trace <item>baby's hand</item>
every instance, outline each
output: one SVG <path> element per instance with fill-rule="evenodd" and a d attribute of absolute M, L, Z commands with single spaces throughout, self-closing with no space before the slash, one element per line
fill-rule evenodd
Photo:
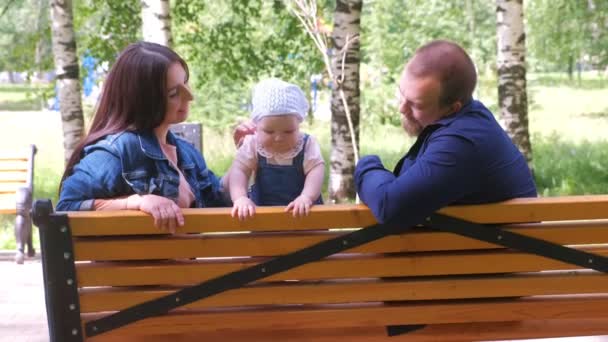
<path fill-rule="evenodd" d="M 239 220 L 243 220 L 249 217 L 253 217 L 255 213 L 255 205 L 247 196 L 242 196 L 237 199 L 233 204 L 232 212 L 231 213 L 232 217 L 237 217 L 238 215 Z"/>
<path fill-rule="evenodd" d="M 311 206 L 313 205 L 312 200 L 308 196 L 304 195 L 300 195 L 293 201 L 289 203 L 285 209 L 286 212 L 293 210 L 293 216 L 296 217 L 306 216 L 309 214 Z"/>

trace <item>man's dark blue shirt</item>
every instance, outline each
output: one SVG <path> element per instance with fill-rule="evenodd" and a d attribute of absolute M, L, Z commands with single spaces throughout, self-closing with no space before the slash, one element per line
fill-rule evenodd
<path fill-rule="evenodd" d="M 399 162 L 393 172 L 385 169 L 378 156 L 366 156 L 358 162 L 355 172 L 355 182 L 360 198 L 371 210 L 379 222 L 409 226 L 421 223 L 424 218 L 443 207 L 452 204 L 475 204 L 496 202 L 519 197 L 537 197 L 537 190 L 525 158 L 512 142 L 491 113 L 481 102 L 471 101 L 459 111 L 424 128 L 417 140 L 408 152 Z"/>

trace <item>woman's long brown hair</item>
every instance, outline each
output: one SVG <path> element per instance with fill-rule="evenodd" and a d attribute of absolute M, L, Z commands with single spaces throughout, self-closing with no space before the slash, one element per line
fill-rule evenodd
<path fill-rule="evenodd" d="M 189 71 L 186 63 L 180 56 L 168 47 L 148 42 L 139 42 L 130 45 L 122 51 L 107 75 L 89 132 L 78 145 L 75 149 L 68 162 L 61 180 L 61 184 L 72 173 L 74 166 L 81 160 L 84 147 L 96 142 L 105 136 L 127 130 L 138 131 L 149 131 L 160 125 L 164 118 L 167 106 L 167 91 L 166 78 L 169 67 L 174 63 L 180 63 L 189 78 Z"/>

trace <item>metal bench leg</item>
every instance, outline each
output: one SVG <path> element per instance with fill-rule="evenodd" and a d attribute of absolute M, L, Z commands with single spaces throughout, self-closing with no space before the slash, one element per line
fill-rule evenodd
<path fill-rule="evenodd" d="M 35 253 L 32 243 L 32 226 L 30 214 L 31 206 L 31 191 L 27 188 L 24 187 L 17 190 L 16 209 L 15 230 L 16 246 L 17 248 L 15 258 L 16 263 L 21 264 L 24 262 L 26 247 L 27 245 L 27 255 L 32 257 Z"/>

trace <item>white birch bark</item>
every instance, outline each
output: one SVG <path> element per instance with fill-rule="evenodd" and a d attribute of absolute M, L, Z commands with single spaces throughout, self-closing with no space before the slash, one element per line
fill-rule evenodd
<path fill-rule="evenodd" d="M 156 43 L 166 46 L 172 46 L 170 7 L 169 0 L 141 0 L 142 14 L 142 26 L 143 40 Z"/>
<path fill-rule="evenodd" d="M 360 96 L 359 82 L 360 50 L 359 39 L 352 39 L 359 36 L 362 4 L 362 0 L 337 0 L 334 16 L 334 27 L 332 35 L 333 47 L 332 67 L 335 79 L 343 81 L 333 83 L 331 106 L 332 115 L 331 124 L 331 137 L 332 148 L 330 157 L 329 193 L 330 201 L 338 203 L 355 198 L 356 193 L 354 184 L 355 148 L 358 148 L 359 136 Z M 344 93 L 348 106 L 355 135 L 356 146 L 354 146 L 349 128 L 347 116 L 340 93 L 341 89 Z M 348 39 L 349 43 L 346 50 L 342 51 Z"/>
<path fill-rule="evenodd" d="M 81 96 L 79 74 L 79 65 L 74 31 L 73 27 L 72 0 L 52 0 L 50 8 L 51 14 L 52 47 L 55 66 L 56 80 L 58 88 L 59 101 L 64 139 L 64 156 L 66 163 L 69 158 L 82 137 L 84 132 L 84 121 L 81 100 Z"/>
<path fill-rule="evenodd" d="M 530 166 L 532 166 L 532 152 L 529 135 L 527 90 L 526 85 L 526 68 L 525 61 L 526 51 L 522 0 L 497 0 L 497 31 L 498 53 L 497 57 L 498 79 L 498 97 L 500 116 L 507 133 L 525 156 Z"/>

